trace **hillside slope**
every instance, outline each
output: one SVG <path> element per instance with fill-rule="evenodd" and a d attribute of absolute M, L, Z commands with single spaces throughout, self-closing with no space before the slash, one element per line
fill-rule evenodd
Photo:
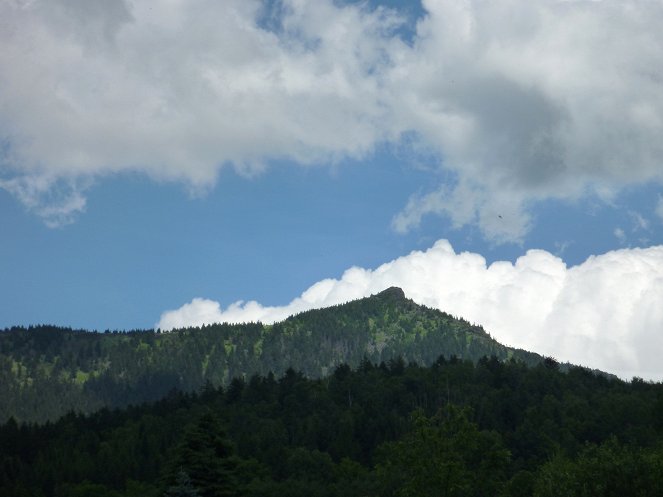
<path fill-rule="evenodd" d="M 325 376 L 343 362 L 355 368 L 365 359 L 377 364 L 402 357 L 404 361 L 430 365 L 440 356 L 454 356 L 475 361 L 484 356 L 494 356 L 501 360 L 514 358 L 531 365 L 541 361 L 541 356 L 501 345 L 479 327 L 439 311 L 415 304 L 397 288 L 390 288 L 376 295 L 333 307 L 305 312 L 273 325 L 254 323 L 236 325 L 219 324 L 164 333 L 141 331 L 121 333 L 98 333 L 44 326 L 28 328 L 14 328 L 0 332 L 0 423 L 13 416 L 18 420 L 39 422 L 56 419 L 68 411 L 91 412 L 102 407 L 117 407 L 160 399 L 172 389 L 196 391 L 208 383 L 215 386 L 228 384 L 234 376 L 247 377 L 255 374 L 280 376 L 290 367 L 312 378 Z"/>
<path fill-rule="evenodd" d="M 615 381 L 573 366 L 563 373 L 552 360 L 532 367 L 490 358 L 473 362 L 440 359 L 428 368 L 396 361 L 376 367 L 364 362 L 356 371 L 340 365 L 325 379 L 310 379 L 289 369 L 281 378 L 253 376 L 247 381 L 234 380 L 227 389 L 206 388 L 197 394 L 173 393 L 158 402 L 117 410 L 103 409 L 88 416 L 66 415 L 54 423 L 21 425 L 11 420 L 0 427 L 0 495 L 15 497 L 154 497 L 175 496 L 312 497 L 483 496 L 512 497 L 663 496 L 663 384 Z"/>

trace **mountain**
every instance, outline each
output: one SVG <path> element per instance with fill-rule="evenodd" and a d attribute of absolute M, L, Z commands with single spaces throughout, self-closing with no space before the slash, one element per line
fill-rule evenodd
<path fill-rule="evenodd" d="M 172 496 L 316 497 L 481 496 L 663 495 L 663 385 L 635 379 L 629 383 L 579 367 L 561 366 L 554 360 L 500 345 L 478 326 L 407 300 L 400 289 L 392 288 L 373 296 L 330 308 L 302 313 L 277 324 L 216 325 L 161 333 L 150 331 L 98 333 L 43 326 L 0 332 L 0 406 L 6 421 L 0 424 L 0 496 L 157 497 Z M 88 414 L 66 413 L 71 408 Z"/>
<path fill-rule="evenodd" d="M 218 324 L 169 332 L 143 331 L 100 333 L 45 326 L 6 329 L 0 333 L 0 423 L 12 417 L 20 421 L 40 422 L 56 419 L 71 410 L 86 413 L 105 407 L 118 407 L 161 399 L 171 390 L 196 391 L 206 386 L 227 386 L 234 377 L 244 378 L 272 373 L 278 377 L 291 368 L 311 378 L 325 377 L 342 363 L 356 369 L 364 360 L 376 364 L 402 359 L 404 363 L 415 362 L 423 366 L 432 364 L 441 356 L 476 361 L 485 356 L 493 356 L 502 361 L 514 358 L 531 366 L 544 360 L 540 355 L 500 345 L 482 328 L 434 309 L 421 306 L 406 298 L 401 288 L 389 288 L 381 293 L 334 307 L 304 312 L 272 325 L 258 323 L 238 324 Z"/>

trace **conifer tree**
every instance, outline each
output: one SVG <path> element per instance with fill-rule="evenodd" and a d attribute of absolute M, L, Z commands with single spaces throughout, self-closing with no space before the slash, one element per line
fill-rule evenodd
<path fill-rule="evenodd" d="M 200 497 L 228 497 L 238 495 L 237 473 L 238 459 L 233 453 L 233 448 L 226 436 L 216 415 L 211 411 L 207 411 L 192 425 L 185 432 L 182 442 L 175 448 L 168 466 L 167 482 L 176 482 L 178 475 L 183 471 L 190 479 L 190 483 L 199 493 Z"/>
<path fill-rule="evenodd" d="M 198 491 L 193 485 L 190 478 L 186 472 L 181 469 L 177 474 L 176 483 L 168 488 L 168 490 L 164 493 L 164 497 L 200 497 L 200 493 Z"/>

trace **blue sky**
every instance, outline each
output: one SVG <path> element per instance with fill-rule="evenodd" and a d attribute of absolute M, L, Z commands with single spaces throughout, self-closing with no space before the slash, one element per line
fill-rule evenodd
<path fill-rule="evenodd" d="M 409 2 L 253 1 L 154 3 L 154 9 L 129 1 L 85 3 L 61 0 L 5 3 L 0 10 L 0 178 L 0 327 L 46 323 L 100 330 L 195 324 L 217 320 L 279 319 L 299 310 L 333 304 L 379 291 L 385 284 L 400 284 L 411 298 L 481 323 L 501 341 L 623 374 L 663 379 L 651 350 L 663 345 L 661 312 L 650 303 L 663 298 L 663 186 L 663 70 L 658 69 L 663 43 L 658 27 L 663 13 L 660 3 L 548 2 Z"/>
<path fill-rule="evenodd" d="M 407 200 L 410 191 L 426 184 L 427 174 L 409 171 L 393 157 L 383 156 L 333 169 L 327 167 L 303 168 L 292 165 L 271 168 L 255 178 L 245 178 L 230 170 L 223 172 L 215 188 L 200 198 L 192 198 L 179 184 L 158 184 L 136 175 L 125 175 L 101 182 L 90 189 L 86 210 L 74 223 L 51 230 L 40 219 L 29 213 L 6 192 L 2 192 L 2 233 L 2 273 L 12 285 L 3 285 L 2 325 L 45 322 L 99 329 L 151 328 L 162 311 L 201 295 L 212 296 L 225 302 L 254 299 L 270 304 L 284 303 L 313 283 L 325 277 L 336 276 L 352 265 L 374 266 L 438 239 L 418 232 L 403 236 L 394 233 L 390 226 L 392 216 Z"/>

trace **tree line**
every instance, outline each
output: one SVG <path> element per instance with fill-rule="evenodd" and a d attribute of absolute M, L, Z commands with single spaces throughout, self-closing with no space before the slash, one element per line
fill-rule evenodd
<path fill-rule="evenodd" d="M 183 391 L 196 391 L 209 382 L 214 386 L 227 386 L 234 377 L 250 378 L 254 374 L 265 376 L 271 372 L 280 377 L 290 366 L 310 378 L 326 377 L 341 363 L 356 368 L 364 357 L 377 364 L 399 357 L 429 366 L 441 355 L 459 357 L 476 361 L 481 357 L 493 355 L 503 360 L 514 357 L 531 365 L 543 360 L 538 355 L 506 347 L 495 341 L 482 328 L 439 311 L 420 306 L 405 298 L 401 290 L 393 288 L 371 297 L 329 308 L 305 312 L 273 325 L 258 323 L 236 324 L 218 324 L 163 333 L 154 330 L 98 333 L 50 326 L 18 327 L 0 332 L 0 423 L 12 416 L 17 420 L 35 422 L 54 421 L 70 410 L 89 414 L 103 407 L 115 408 L 160 399 L 173 388 Z"/>
<path fill-rule="evenodd" d="M 118 409 L 103 408 L 92 414 L 70 413 L 54 422 L 20 423 L 11 418 L 0 427 L 0 495 L 47 497 L 276 496 L 503 496 L 570 496 L 663 495 L 663 385 L 635 379 L 629 383 L 572 366 L 563 372 L 557 362 L 549 358 L 533 367 L 514 359 L 503 361 L 494 356 L 476 361 L 441 357 L 427 367 L 398 358 L 376 363 L 364 357 L 355 368 L 340 363 L 325 377 L 315 379 L 289 368 L 279 377 L 269 373 L 235 378 L 222 387 L 209 382 L 193 394 L 174 390 L 161 400 Z"/>

